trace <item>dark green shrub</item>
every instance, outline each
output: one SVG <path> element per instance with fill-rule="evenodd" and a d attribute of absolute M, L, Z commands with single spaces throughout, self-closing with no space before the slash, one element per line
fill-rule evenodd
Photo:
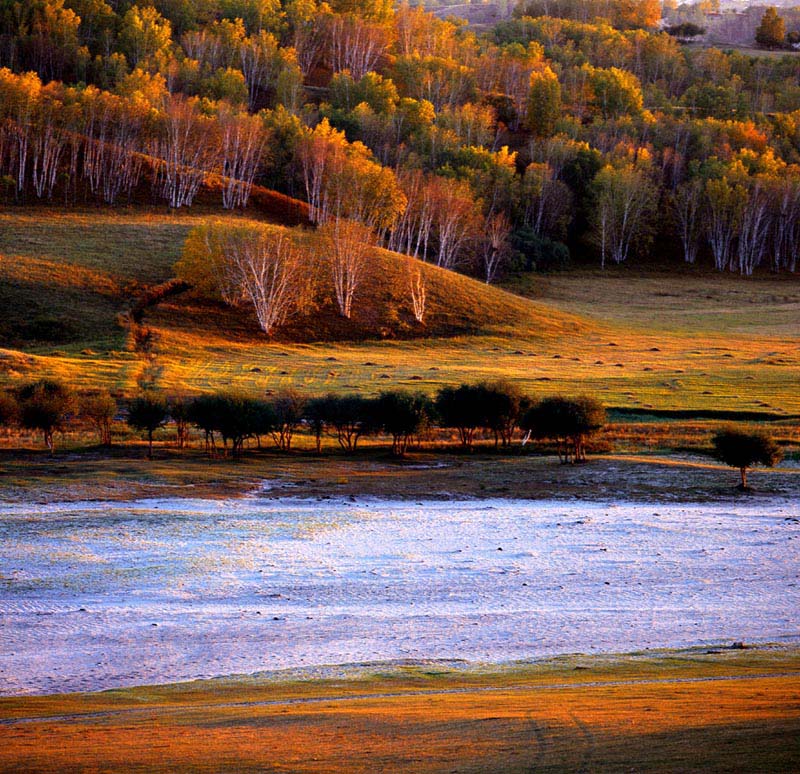
<path fill-rule="evenodd" d="M 427 396 L 420 393 L 412 393 L 404 391 L 391 391 L 382 393 L 375 402 L 373 411 L 375 425 L 384 432 L 392 436 L 392 455 L 399 457 L 404 456 L 412 437 L 420 432 L 432 415 L 432 400 Z"/>
<path fill-rule="evenodd" d="M 744 491 L 748 490 L 747 477 L 747 470 L 757 464 L 771 467 L 782 459 L 782 452 L 775 442 L 764 432 L 749 432 L 739 431 L 734 428 L 728 428 L 716 434 L 712 440 L 715 457 L 727 465 L 739 469 L 741 478 L 739 488 Z"/>
<path fill-rule="evenodd" d="M 472 449 L 475 433 L 478 428 L 487 426 L 486 407 L 486 389 L 477 385 L 463 384 L 457 387 L 445 387 L 437 395 L 435 402 L 435 407 L 440 427 L 457 428 L 462 446 L 466 449 Z"/>
<path fill-rule="evenodd" d="M 520 426 L 534 438 L 552 440 L 556 442 L 559 459 L 565 463 L 571 460 L 576 462 L 585 461 L 585 440 L 600 430 L 605 423 L 605 410 L 599 402 L 592 398 L 583 396 L 573 399 L 557 396 L 544 399 L 530 408 L 521 419 Z"/>
<path fill-rule="evenodd" d="M 286 390 L 275 397 L 271 402 L 274 418 L 274 425 L 271 432 L 278 448 L 285 451 L 290 450 L 293 434 L 303 419 L 306 400 L 302 394 L 293 390 Z"/>
<path fill-rule="evenodd" d="M 20 388 L 17 395 L 20 412 L 20 421 L 25 428 L 41 431 L 46 445 L 52 454 L 54 448 L 54 432 L 63 431 L 69 415 L 75 408 L 75 395 L 69 387 L 55 380 L 43 379 Z"/>
<path fill-rule="evenodd" d="M 145 393 L 131 400 L 129 407 L 127 422 L 131 427 L 147 434 L 148 446 L 148 459 L 152 459 L 152 453 L 153 435 L 156 430 L 166 424 L 169 414 L 167 401 L 160 395 L 153 393 Z"/>
<path fill-rule="evenodd" d="M 484 383 L 478 386 L 484 391 L 484 414 L 487 428 L 493 432 L 496 447 L 501 440 L 503 448 L 510 446 L 515 431 L 524 412 L 529 408 L 530 402 L 517 387 L 506 381 L 502 380 L 497 382 Z"/>

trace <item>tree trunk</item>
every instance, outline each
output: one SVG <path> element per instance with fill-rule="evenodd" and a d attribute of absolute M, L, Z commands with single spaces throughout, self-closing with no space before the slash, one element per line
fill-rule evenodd
<path fill-rule="evenodd" d="M 147 458 L 152 461 L 152 453 L 153 435 L 153 431 L 149 429 L 148 434 L 148 453 Z"/>
<path fill-rule="evenodd" d="M 743 490 L 747 489 L 747 467 L 740 467 L 741 481 L 741 486 Z"/>

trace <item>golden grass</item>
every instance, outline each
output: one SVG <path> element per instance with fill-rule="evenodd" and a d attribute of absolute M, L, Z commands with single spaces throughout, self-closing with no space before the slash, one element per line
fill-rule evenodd
<path fill-rule="evenodd" d="M 78 695 L 0 699 L 5 744 L 0 747 L 0 769 L 26 771 L 101 771 L 121 769 L 216 771 L 288 770 L 297 772 L 446 771 L 793 771 L 798 761 L 800 664 L 795 652 L 767 649 L 709 654 L 700 650 L 624 657 L 562 657 L 532 665 L 485 671 L 474 669 L 455 671 L 440 666 L 372 668 L 337 679 L 282 682 L 279 678 L 226 680 Z"/>
<path fill-rule="evenodd" d="M 0 212 L 0 279 L 0 301 L 9 312 L 0 324 L 0 380 L 10 384 L 48 373 L 83 387 L 107 386 L 130 395 L 144 381 L 170 392 L 194 393 L 226 387 L 257 395 L 291 386 L 313 392 L 359 391 L 369 395 L 394 386 L 433 392 L 441 386 L 467 380 L 508 378 L 536 397 L 559 392 L 594 394 L 607 405 L 642 409 L 720 409 L 800 414 L 800 285 L 795 278 L 739 279 L 689 268 L 676 274 L 621 268 L 542 277 L 534 274 L 510 285 L 534 301 L 428 266 L 430 310 L 424 329 L 413 322 L 403 286 L 403 261 L 387 253 L 378 253 L 352 322 L 339 319 L 328 302 L 269 341 L 259 331 L 252 316 L 180 296 L 147 313 L 144 323 L 154 331 L 153 348 L 147 355 L 129 352 L 116 316 L 131 305 L 131 283 L 155 284 L 169 278 L 188 229 L 209 217 L 208 211 L 172 214 L 115 211 L 67 212 L 45 208 Z M 74 330 L 74 338 L 53 345 L 25 338 L 30 319 L 38 315 L 65 320 Z M 42 267 L 35 276 L 22 265 L 8 269 L 12 256 L 21 256 L 26 266 Z M 106 292 L 112 282 L 124 290 L 112 299 Z M 63 267 L 75 275 L 62 283 Z"/>

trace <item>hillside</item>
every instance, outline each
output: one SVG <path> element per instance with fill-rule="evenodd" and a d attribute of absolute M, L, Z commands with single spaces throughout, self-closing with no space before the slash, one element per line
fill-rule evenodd
<path fill-rule="evenodd" d="M 513 287 L 535 301 L 429 266 L 429 320 L 423 329 L 412 321 L 401 282 L 384 284 L 380 279 L 403 276 L 405 259 L 383 252 L 376 253 L 373 278 L 366 284 L 351 324 L 342 320 L 325 304 L 269 341 L 258 329 L 252 315 L 180 295 L 146 311 L 143 323 L 150 333 L 146 347 L 137 346 L 121 321 L 145 288 L 168 281 L 188 230 L 208 217 L 208 212 L 181 213 L 35 210 L 0 212 L 0 300 L 5 311 L 0 324 L 0 378 L 7 385 L 51 373 L 82 387 L 102 385 L 128 395 L 144 384 L 186 393 L 226 387 L 257 393 L 293 386 L 310 392 L 360 390 L 369 395 L 392 386 L 432 391 L 444 384 L 483 378 L 509 378 L 534 395 L 583 392 L 596 394 L 608 405 L 642 409 L 740 410 L 795 414 L 800 411 L 796 282 L 786 279 L 731 280 L 710 287 L 704 274 L 639 276 L 628 269 L 529 278 Z M 729 313 L 736 325 L 725 323 L 724 309 L 739 310 L 745 303 L 751 314 Z M 680 317 L 664 315 L 670 305 L 682 306 Z M 760 294 L 776 303 L 756 303 Z"/>

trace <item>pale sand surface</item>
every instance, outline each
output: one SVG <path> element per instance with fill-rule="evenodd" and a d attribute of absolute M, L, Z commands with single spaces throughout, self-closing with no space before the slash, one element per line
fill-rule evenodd
<path fill-rule="evenodd" d="M 93 690 L 289 668 L 371 661 L 443 659 L 495 663 L 573 652 L 596 653 L 733 642 L 797 641 L 800 630 L 800 503 L 780 499 L 726 504 L 662 504 L 500 500 L 432 502 L 249 499 L 215 501 L 180 499 L 3 506 L 0 512 L 0 695 Z"/>

